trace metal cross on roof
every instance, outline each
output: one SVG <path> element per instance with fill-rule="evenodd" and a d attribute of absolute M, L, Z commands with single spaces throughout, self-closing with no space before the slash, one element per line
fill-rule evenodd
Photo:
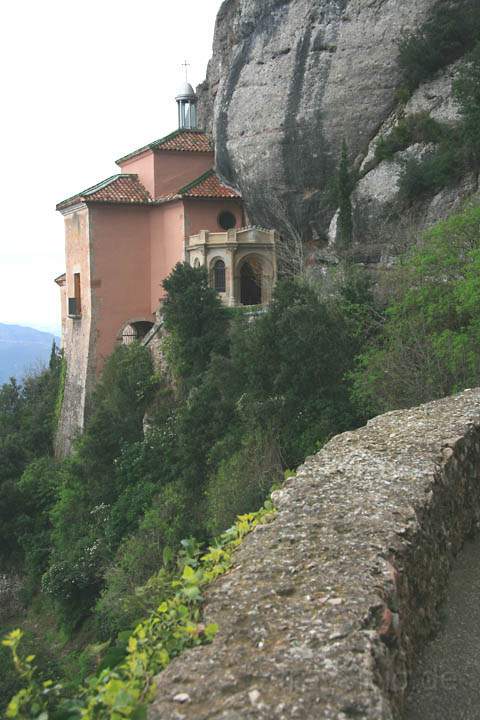
<path fill-rule="evenodd" d="M 188 69 L 190 66 L 186 59 L 185 61 L 182 65 L 182 69 L 183 67 L 185 70 L 185 79 L 187 83 L 188 81 Z"/>

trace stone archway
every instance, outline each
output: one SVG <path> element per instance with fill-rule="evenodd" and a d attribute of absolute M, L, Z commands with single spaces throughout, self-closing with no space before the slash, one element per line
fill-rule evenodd
<path fill-rule="evenodd" d="M 255 257 L 247 257 L 243 262 L 240 268 L 240 301 L 242 305 L 260 305 L 263 301 L 263 279 L 264 273 L 261 261 Z"/>
<path fill-rule="evenodd" d="M 121 343 L 124 345 L 128 345 L 136 341 L 141 342 L 152 328 L 154 324 L 152 321 L 140 320 L 136 321 L 131 321 L 125 325 L 121 333 Z"/>

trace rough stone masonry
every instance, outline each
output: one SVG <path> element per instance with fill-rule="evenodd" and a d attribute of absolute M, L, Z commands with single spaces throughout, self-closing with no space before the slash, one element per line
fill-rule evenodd
<path fill-rule="evenodd" d="M 336 437 L 318 454 L 310 458 L 273 498 L 279 512 L 274 521 L 253 531 L 238 551 L 233 569 L 212 585 L 206 596 L 205 620 L 220 624 L 219 634 L 211 645 L 186 652 L 158 677 L 158 696 L 150 711 L 150 720 L 249 720 L 334 719 L 362 718 L 376 720 L 401 717 L 406 691 L 406 681 L 420 647 L 439 625 L 439 614 L 452 561 L 466 538 L 476 530 L 480 513 L 480 389 L 412 409 L 392 412 L 370 421 L 365 428 Z"/>

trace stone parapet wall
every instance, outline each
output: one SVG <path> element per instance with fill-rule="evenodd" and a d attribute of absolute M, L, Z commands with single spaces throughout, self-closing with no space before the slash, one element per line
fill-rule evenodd
<path fill-rule="evenodd" d="M 213 584 L 206 595 L 205 620 L 221 626 L 213 644 L 186 652 L 158 677 L 158 696 L 150 711 L 150 720 L 249 720 L 334 719 L 362 718 L 376 720 L 401 717 L 407 679 L 419 648 L 438 626 L 439 613 L 452 560 L 467 536 L 475 531 L 480 517 L 480 390 L 470 390 L 454 397 L 375 418 L 365 428 L 338 436 L 300 468 L 296 477 L 273 495 L 279 513 L 273 523 L 257 528 L 240 547 L 233 570 Z"/>

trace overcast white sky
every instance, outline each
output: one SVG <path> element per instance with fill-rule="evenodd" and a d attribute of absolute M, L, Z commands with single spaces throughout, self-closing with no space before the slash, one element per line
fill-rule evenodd
<path fill-rule="evenodd" d="M 215 18 L 222 0 L 84 0 L 80 3 L 72 0 L 16 0 L 3 3 L 0 12 L 1 113 L 0 118 L 2 169 L 0 174 L 1 220 L 0 251 L 0 321 L 59 331 L 59 290 L 52 280 L 64 270 L 63 218 L 54 210 L 57 202 L 117 172 L 115 159 L 177 128 L 175 92 L 183 77 L 181 65 L 186 58 L 191 65 L 189 79 L 194 86 L 203 80 L 211 50 Z"/>

